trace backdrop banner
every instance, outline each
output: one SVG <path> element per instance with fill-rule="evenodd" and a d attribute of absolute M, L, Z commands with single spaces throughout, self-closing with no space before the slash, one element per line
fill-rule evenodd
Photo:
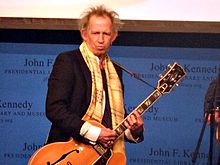
<path fill-rule="evenodd" d="M 196 48 L 150 47 L 120 46 L 113 46 L 109 52 L 112 59 L 150 84 L 150 86 L 136 79 L 123 71 L 123 75 L 125 90 L 125 108 L 129 113 L 154 91 L 152 87 L 157 87 L 160 74 L 165 75 L 164 71 L 168 69 L 168 64 L 178 63 L 185 69 L 187 76 L 171 92 L 165 94 L 154 104 L 153 104 L 143 116 L 145 127 L 145 140 L 139 144 L 134 144 L 126 143 L 127 161 L 127 165 L 140 165 L 144 164 L 161 165 L 192 165 L 192 154 L 195 149 L 203 123 L 203 107 L 205 94 L 210 83 L 217 76 L 218 72 L 220 53 L 220 49 Z M 0 91 L 0 130 L 1 134 L 0 139 L 0 164 L 9 165 L 22 165 L 26 164 L 31 155 L 44 144 L 50 127 L 50 123 L 45 116 L 45 101 L 47 89 L 47 81 L 56 57 L 60 52 L 78 48 L 79 45 L 16 43 L 0 43 L 0 78 L 1 82 Z M 207 126 L 205 132 L 201 145 L 196 163 L 198 165 L 203 165 L 207 164 L 209 145 L 209 126 Z"/>

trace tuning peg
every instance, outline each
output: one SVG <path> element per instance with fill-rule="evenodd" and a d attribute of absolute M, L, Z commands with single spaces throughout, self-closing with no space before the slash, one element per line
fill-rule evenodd
<path fill-rule="evenodd" d="M 168 66 L 170 69 L 172 67 L 169 63 Z"/>
<path fill-rule="evenodd" d="M 178 83 L 174 85 L 176 85 L 178 88 L 179 84 Z"/>
<path fill-rule="evenodd" d="M 161 74 L 158 76 L 161 78 L 163 78 L 163 75 Z"/>

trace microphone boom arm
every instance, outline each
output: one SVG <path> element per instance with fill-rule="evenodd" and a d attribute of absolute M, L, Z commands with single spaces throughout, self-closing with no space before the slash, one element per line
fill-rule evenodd
<path fill-rule="evenodd" d="M 128 73 L 131 77 L 135 78 L 140 81 L 141 81 L 147 85 L 153 88 L 153 89 L 157 89 L 155 87 L 144 80 L 132 72 L 130 71 L 126 68 L 122 66 L 118 63 L 112 60 L 111 60 L 114 64 L 118 66 L 123 70 Z"/>

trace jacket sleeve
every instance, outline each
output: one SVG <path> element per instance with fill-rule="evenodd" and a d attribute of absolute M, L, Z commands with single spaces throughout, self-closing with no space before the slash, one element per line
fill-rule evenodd
<path fill-rule="evenodd" d="M 48 82 L 48 88 L 46 102 L 46 115 L 53 125 L 64 133 L 67 134 L 72 135 L 76 134 L 79 135 L 80 129 L 84 122 L 79 115 L 74 108 L 71 107 L 71 101 L 74 89 L 75 89 L 76 84 L 75 84 L 77 77 L 75 73 L 75 69 L 73 64 L 73 60 L 70 57 L 72 56 L 65 54 L 60 54 L 56 59 L 50 76 Z"/>

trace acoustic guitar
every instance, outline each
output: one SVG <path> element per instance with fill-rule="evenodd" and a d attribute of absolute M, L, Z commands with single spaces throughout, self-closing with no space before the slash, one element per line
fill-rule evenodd
<path fill-rule="evenodd" d="M 68 142 L 57 142 L 46 145 L 36 151 L 31 157 L 28 162 L 28 165 L 126 165 L 126 158 L 124 154 L 114 152 L 110 149 L 105 147 L 98 143 L 94 145 L 81 143 L 71 138 Z M 168 65 L 169 69 L 166 71 L 164 76 L 160 75 L 160 79 L 157 84 L 157 88 L 138 106 L 129 114 L 129 116 L 133 114 L 136 110 L 140 115 L 143 115 L 162 95 L 166 93 L 170 93 L 170 92 L 179 81 L 183 79 L 186 74 L 183 68 L 179 64 L 175 63 L 172 66 Z M 116 141 L 125 131 L 127 129 L 124 123 L 127 119 L 126 117 L 114 130 L 117 135 Z M 96 126 L 101 127 L 105 127 L 100 124 L 94 121 L 90 121 L 90 123 Z"/>

